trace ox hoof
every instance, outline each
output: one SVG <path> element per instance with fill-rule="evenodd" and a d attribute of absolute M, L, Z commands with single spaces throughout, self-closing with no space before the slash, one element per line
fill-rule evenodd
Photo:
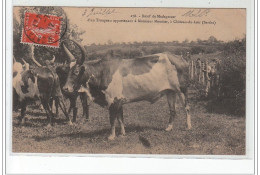
<path fill-rule="evenodd" d="M 124 138 L 125 136 L 125 134 L 120 134 L 119 136 L 120 138 Z"/>
<path fill-rule="evenodd" d="M 173 125 L 168 125 L 168 127 L 164 130 L 168 132 L 172 130 L 173 129 Z"/>
<path fill-rule="evenodd" d="M 125 138 L 125 135 L 120 134 L 118 137 L 123 138 Z"/>
<path fill-rule="evenodd" d="M 114 140 L 115 138 L 115 136 L 114 135 L 110 135 L 108 138 L 108 140 Z"/>
<path fill-rule="evenodd" d="M 52 128 L 52 125 L 49 123 L 46 127 L 46 129 L 48 129 Z"/>
<path fill-rule="evenodd" d="M 186 111 L 190 111 L 190 107 L 188 106 L 186 106 L 185 109 Z"/>
<path fill-rule="evenodd" d="M 73 125 L 72 121 L 68 121 L 68 125 L 72 126 Z"/>
<path fill-rule="evenodd" d="M 24 125 L 25 124 L 25 120 L 27 119 L 24 118 L 18 118 L 18 125 Z"/>

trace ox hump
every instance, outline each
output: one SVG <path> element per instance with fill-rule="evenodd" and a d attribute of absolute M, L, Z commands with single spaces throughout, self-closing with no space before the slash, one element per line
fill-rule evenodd
<path fill-rule="evenodd" d="M 149 55 L 151 56 L 140 57 L 142 58 L 137 58 L 133 60 L 132 64 L 129 65 L 131 70 L 131 74 L 135 75 L 139 75 L 144 74 L 150 72 L 154 65 L 158 62 L 159 58 L 159 56 L 157 55 Z"/>

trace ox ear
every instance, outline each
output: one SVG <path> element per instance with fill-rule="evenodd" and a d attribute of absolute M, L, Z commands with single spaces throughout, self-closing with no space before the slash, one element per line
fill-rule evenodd
<path fill-rule="evenodd" d="M 81 66 L 80 69 L 79 75 L 82 75 L 85 71 L 85 66 Z"/>

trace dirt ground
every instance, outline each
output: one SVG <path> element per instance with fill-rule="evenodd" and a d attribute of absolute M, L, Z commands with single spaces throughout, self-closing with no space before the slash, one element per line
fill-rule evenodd
<path fill-rule="evenodd" d="M 60 112 L 59 116 L 56 119 L 55 126 L 51 128 L 46 128 L 47 122 L 46 117 L 44 112 L 32 106 L 28 107 L 26 116 L 27 120 L 25 126 L 19 126 L 17 118 L 21 112 L 13 112 L 12 145 L 13 152 L 50 153 L 86 153 L 141 154 L 167 154 L 190 155 L 245 155 L 245 117 L 240 117 L 207 112 L 205 105 L 206 101 L 191 100 L 191 110 L 192 130 L 186 130 L 186 119 L 184 111 L 180 104 L 177 105 L 177 117 L 175 118 L 174 129 L 169 132 L 163 131 L 167 126 L 169 115 L 169 110 L 166 97 L 160 98 L 160 100 L 153 104 L 146 102 L 140 102 L 124 105 L 124 115 L 126 131 L 126 136 L 117 138 L 111 142 L 107 138 L 110 132 L 110 127 L 108 111 L 91 102 L 90 111 L 90 116 L 91 120 L 87 122 L 82 116 L 82 109 L 78 99 L 78 104 L 79 110 L 76 124 L 71 126 L 66 124 L 64 115 Z M 119 133 L 119 126 L 117 129 L 117 136 Z"/>

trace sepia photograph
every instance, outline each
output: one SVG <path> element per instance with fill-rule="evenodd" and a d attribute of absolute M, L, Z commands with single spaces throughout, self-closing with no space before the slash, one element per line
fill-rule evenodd
<path fill-rule="evenodd" d="M 12 91 L 11 148 L 12 153 L 47 153 L 94 154 L 194 155 L 246 155 L 246 92 L 247 38 L 246 33 L 247 14 L 245 8 L 168 8 L 150 7 L 146 8 L 100 7 L 31 6 L 13 6 Z"/>

